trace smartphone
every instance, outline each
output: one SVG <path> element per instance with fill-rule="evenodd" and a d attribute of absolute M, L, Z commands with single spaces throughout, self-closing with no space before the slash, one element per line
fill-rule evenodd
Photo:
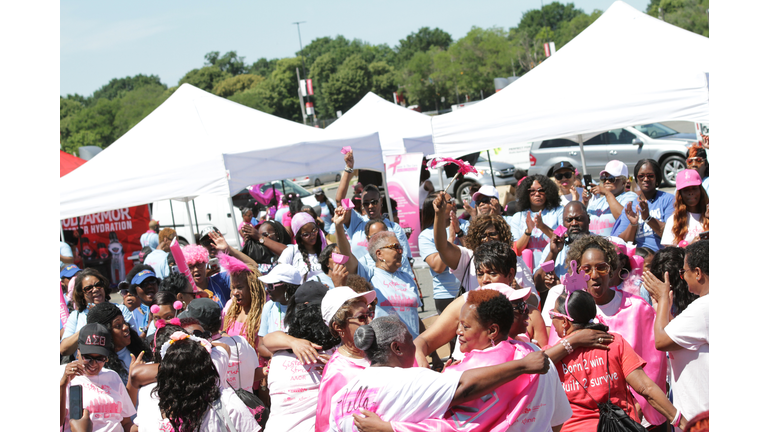
<path fill-rule="evenodd" d="M 584 182 L 584 186 L 586 187 L 593 186 L 592 177 L 590 174 L 584 174 L 583 176 Z"/>
<path fill-rule="evenodd" d="M 213 257 L 215 258 L 210 258 L 208 264 L 208 268 L 214 270 L 218 271 L 219 269 L 219 263 L 218 258 L 217 258 Z"/>
<path fill-rule="evenodd" d="M 704 231 L 706 232 L 701 232 L 699 235 L 700 240 L 709 240 L 709 231 Z"/>
<path fill-rule="evenodd" d="M 83 411 L 82 396 L 82 385 L 71 385 L 69 391 L 69 413 L 70 419 L 74 420 L 78 420 L 82 418 Z"/>

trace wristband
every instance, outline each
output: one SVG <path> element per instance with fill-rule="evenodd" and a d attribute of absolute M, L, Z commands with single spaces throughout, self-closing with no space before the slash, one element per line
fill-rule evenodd
<path fill-rule="evenodd" d="M 673 417 L 672 425 L 679 428 L 682 418 L 681 411 L 678 409 L 674 418 Z"/>
<path fill-rule="evenodd" d="M 345 167 L 344 171 L 351 174 L 355 170 L 351 169 L 353 168 Z"/>
<path fill-rule="evenodd" d="M 460 229 L 455 235 L 460 238 L 464 236 L 464 232 Z"/>
<path fill-rule="evenodd" d="M 561 343 L 569 354 L 573 353 L 573 348 L 569 342 L 565 338 L 561 340 Z"/>
<path fill-rule="evenodd" d="M 643 221 L 643 222 L 647 224 L 648 223 L 649 223 L 652 218 L 653 220 L 653 216 L 649 215 L 649 217 Z"/>
<path fill-rule="evenodd" d="M 531 235 L 532 237 L 532 233 L 527 231 L 525 231 L 524 234 L 530 237 Z"/>

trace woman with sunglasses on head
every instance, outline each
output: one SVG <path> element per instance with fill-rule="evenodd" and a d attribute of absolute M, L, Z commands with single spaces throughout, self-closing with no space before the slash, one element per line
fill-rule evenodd
<path fill-rule="evenodd" d="M 688 169 L 696 170 L 702 180 L 702 186 L 708 195 L 709 192 L 709 166 L 707 152 L 703 147 L 696 145 L 689 147 L 689 153 L 686 161 Z"/>
<path fill-rule="evenodd" d="M 589 233 L 605 236 L 609 236 L 617 220 L 621 215 L 627 204 L 638 198 L 637 194 L 633 192 L 627 192 L 625 187 L 628 180 L 628 168 L 622 161 L 612 160 L 606 166 L 604 170 L 600 172 L 600 183 L 592 187 L 589 193 L 585 193 L 583 201 L 590 216 L 590 222 Z"/>
<path fill-rule="evenodd" d="M 76 275 L 73 300 L 77 305 L 77 309 L 70 314 L 60 342 L 60 355 L 69 356 L 73 354 L 77 348 L 78 340 L 78 333 L 87 323 L 87 318 L 89 311 L 93 306 L 111 300 L 108 293 L 109 281 L 94 268 L 86 268 Z M 136 327 L 133 313 L 123 305 L 115 305 L 120 311 L 126 323 L 132 327 Z"/>
<path fill-rule="evenodd" d="M 60 424 L 65 432 L 70 430 L 69 418 L 73 415 L 69 411 L 69 395 L 72 384 L 81 386 L 82 396 L 82 409 L 87 409 L 91 418 L 93 432 L 130 431 L 133 424 L 131 417 L 136 411 L 123 382 L 115 371 L 104 367 L 113 350 L 111 332 L 101 324 L 92 323 L 86 325 L 80 330 L 78 348 L 78 360 L 62 366 L 63 372 L 60 382 Z"/>
<path fill-rule="evenodd" d="M 661 167 L 658 162 L 652 159 L 642 159 L 635 165 L 634 174 L 640 193 L 638 199 L 626 204 L 625 208 L 611 231 L 611 236 L 617 236 L 626 242 L 633 242 L 639 247 L 647 247 L 654 251 L 658 251 L 661 247 L 660 241 L 664 231 L 666 220 L 673 214 L 675 197 L 671 194 L 656 189 L 661 185 L 662 177 Z"/>
<path fill-rule="evenodd" d="M 640 357 L 647 362 L 644 371 L 660 388 L 666 383 L 667 364 L 665 353 L 656 350 L 653 335 L 654 309 L 642 298 L 625 291 L 617 290 L 610 282 L 614 275 L 619 269 L 619 259 L 614 245 L 606 238 L 595 235 L 585 235 L 574 242 L 568 251 L 567 262 L 576 261 L 579 273 L 583 272 L 590 277 L 586 290 L 595 299 L 598 320 L 620 334 Z M 646 427 L 653 425 L 659 425 L 665 422 L 664 416 L 657 411 L 641 396 L 633 390 L 635 396 L 641 406 Z M 554 325 L 550 327 L 549 345 L 554 346 L 559 339 Z M 565 286 L 561 285 L 550 290 L 549 296 L 559 296 L 564 290 Z"/>
<path fill-rule="evenodd" d="M 350 273 L 360 275 L 372 284 L 377 294 L 378 304 L 375 311 L 378 316 L 397 315 L 406 325 L 414 338 L 422 331 L 423 325 L 418 314 L 418 309 L 422 304 L 414 278 L 402 269 L 402 260 L 404 249 L 393 231 L 382 231 L 373 235 L 368 243 L 368 252 L 376 265 L 370 266 L 356 258 L 352 253 L 344 226 L 344 221 L 347 213 L 351 211 L 338 206 L 333 219 L 336 229 L 339 248 L 343 255 L 347 255 L 349 259 L 345 264 Z"/>
<path fill-rule="evenodd" d="M 560 295 L 551 314 L 553 325 L 559 338 L 558 344 L 565 347 L 569 353 L 556 366 L 563 387 L 571 404 L 573 415 L 563 426 L 562 432 L 596 430 L 600 416 L 598 403 L 609 401 L 623 410 L 630 418 L 639 423 L 641 418 L 635 408 L 633 394 L 643 396 L 641 404 L 644 416 L 648 417 L 648 410 L 653 409 L 661 418 L 658 424 L 663 426 L 665 419 L 678 426 L 684 427 L 687 422 L 674 407 L 658 384 L 646 374 L 647 364 L 620 332 L 614 332 L 612 341 L 608 346 L 608 351 L 585 348 L 572 348 L 568 341 L 575 334 L 586 329 L 596 329 L 608 331 L 609 325 L 593 322 L 598 312 L 594 297 L 584 290 Z M 628 386 L 632 393 L 627 391 Z"/>
<path fill-rule="evenodd" d="M 563 211 L 558 194 L 558 188 L 553 181 L 545 176 L 539 174 L 524 178 L 517 188 L 517 212 L 510 218 L 510 225 L 513 237 L 517 239 L 515 243 L 515 248 L 519 256 L 525 248 L 533 252 L 533 264 L 534 268 L 538 267 L 542 258 L 542 252 L 549 243 L 549 239 L 553 236 L 553 231 L 562 224 Z"/>
<path fill-rule="evenodd" d="M 709 204 L 708 195 L 702 184 L 701 178 L 697 170 L 688 169 L 678 172 L 676 179 L 676 191 L 673 214 L 667 219 L 661 240 L 661 244 L 665 246 L 677 246 L 682 242 L 691 243 L 698 240 L 701 233 L 709 231 L 709 218 L 708 209 Z"/>
<path fill-rule="evenodd" d="M 296 267 L 300 273 L 302 282 L 309 280 L 315 276 L 322 273 L 322 269 L 318 260 L 318 256 L 327 245 L 325 236 L 317 224 L 317 220 L 307 213 L 303 212 L 299 212 L 294 215 L 291 222 L 291 226 L 294 236 L 295 244 L 288 246 L 282 253 L 278 260 L 279 263 L 286 264 Z"/>

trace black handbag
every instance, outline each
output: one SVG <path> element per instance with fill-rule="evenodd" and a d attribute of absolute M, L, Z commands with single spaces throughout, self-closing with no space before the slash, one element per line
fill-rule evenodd
<path fill-rule="evenodd" d="M 610 382 L 608 386 L 608 400 L 599 404 L 589 393 L 581 381 L 574 377 L 574 380 L 577 381 L 587 394 L 597 405 L 599 410 L 599 419 L 597 428 L 597 432 L 648 432 L 646 428 L 629 417 L 622 408 L 612 403 L 610 399 Z M 606 367 L 610 377 L 608 353 L 606 351 Z M 567 367 L 563 368 L 570 373 Z"/>
<path fill-rule="evenodd" d="M 240 367 L 238 363 L 238 381 L 240 388 L 235 390 L 227 380 L 227 384 L 233 389 L 235 393 L 246 406 L 255 412 L 254 417 L 261 427 L 264 428 L 268 420 L 270 411 L 259 397 L 252 393 L 242 388 L 240 376 Z M 237 342 L 237 341 L 233 339 L 239 362 L 241 359 Z"/>

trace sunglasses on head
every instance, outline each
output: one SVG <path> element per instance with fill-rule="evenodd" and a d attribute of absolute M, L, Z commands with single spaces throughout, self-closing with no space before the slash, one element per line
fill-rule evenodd
<path fill-rule="evenodd" d="M 554 178 L 557 180 L 562 180 L 563 178 L 568 179 L 572 178 L 573 174 L 572 172 L 568 171 L 567 172 L 561 173 L 556 173 L 554 174 Z"/>
<path fill-rule="evenodd" d="M 606 176 L 600 176 L 600 181 L 606 183 L 615 183 L 617 177 L 610 175 Z"/>
<path fill-rule="evenodd" d="M 594 269 L 600 276 L 608 274 L 610 270 L 610 264 L 603 262 L 603 263 L 599 263 L 593 266 L 588 264 L 579 267 L 579 271 L 583 271 L 586 275 L 591 275 Z"/>
<path fill-rule="evenodd" d="M 269 283 L 265 285 L 265 290 L 268 291 L 274 291 L 275 288 L 281 286 L 285 284 L 283 283 Z"/>
<path fill-rule="evenodd" d="M 104 289 L 105 285 L 103 281 L 99 281 L 92 285 L 84 286 L 82 288 L 85 293 L 90 292 L 95 288 L 99 288 Z"/>

